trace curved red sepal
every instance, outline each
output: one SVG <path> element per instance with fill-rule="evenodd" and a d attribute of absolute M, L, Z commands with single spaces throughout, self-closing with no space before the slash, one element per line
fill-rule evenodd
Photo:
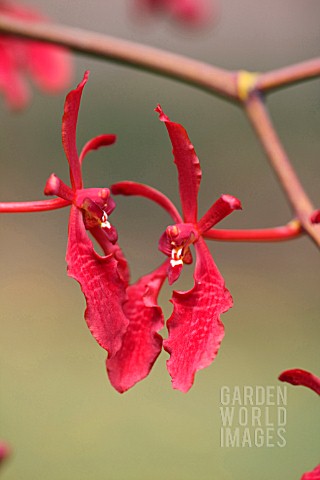
<path fill-rule="evenodd" d="M 192 144 L 189 139 L 187 132 L 182 125 L 170 121 L 168 117 L 163 112 L 159 104 L 156 109 L 159 114 L 160 120 L 164 122 L 168 131 L 173 148 L 174 161 L 178 170 L 179 189 L 184 220 L 187 223 L 196 223 L 197 219 L 197 205 L 198 193 L 202 174 L 199 161 Z"/>
<path fill-rule="evenodd" d="M 315 392 L 320 396 L 320 378 L 314 375 L 307 371 L 300 369 L 292 369 L 282 372 L 278 377 L 280 381 L 288 382 L 293 385 L 299 385 L 304 386 L 309 388 Z"/>
<path fill-rule="evenodd" d="M 195 284 L 193 288 L 186 292 L 173 292 L 172 302 L 174 306 L 173 312 L 167 323 L 169 334 L 168 339 L 164 341 L 164 349 L 171 355 L 166 365 L 172 378 L 173 387 L 186 393 L 192 386 L 195 373 L 211 364 L 216 356 L 224 335 L 224 327 L 220 320 L 220 314 L 226 312 L 233 304 L 231 295 L 225 287 L 224 281 L 213 260 L 204 240 L 200 237 L 195 246 L 197 257 L 196 267 L 194 276 Z"/>
<path fill-rule="evenodd" d="M 301 476 L 301 480 L 320 480 L 320 463 L 315 469 L 309 472 L 304 473 L 302 477 Z"/>
<path fill-rule="evenodd" d="M 118 392 L 123 393 L 139 381 L 145 378 L 149 373 L 162 348 L 162 338 L 157 332 L 165 325 L 161 308 L 157 304 L 157 298 L 161 287 L 166 277 L 167 265 L 167 261 L 156 270 L 150 274 L 142 277 L 134 284 L 128 287 L 127 292 L 127 300 L 123 306 L 125 314 L 129 320 L 129 324 L 127 330 L 122 339 L 122 345 L 120 349 L 114 356 L 107 359 L 106 364 L 109 377 L 111 383 Z"/>
<path fill-rule="evenodd" d="M 176 208 L 170 200 L 163 194 L 159 191 L 147 185 L 141 184 L 136 182 L 128 181 L 123 181 L 114 184 L 110 187 L 112 194 L 116 195 L 120 194 L 130 196 L 141 196 L 149 199 L 153 201 L 166 210 L 167 212 L 172 218 L 176 223 L 182 223 L 182 219 L 179 213 Z"/>
<path fill-rule="evenodd" d="M 76 143 L 76 131 L 79 108 L 83 89 L 88 80 L 89 72 L 86 71 L 82 80 L 75 90 L 70 91 L 66 98 L 64 108 L 64 114 L 62 120 L 62 141 L 65 153 L 69 164 L 72 189 L 82 189 L 83 185 L 82 180 L 81 167 L 78 155 Z"/>
<path fill-rule="evenodd" d="M 197 225 L 199 232 L 201 235 L 211 228 L 219 222 L 224 218 L 235 210 L 242 209 L 241 202 L 237 198 L 230 195 L 224 194 L 214 203 L 198 222 Z"/>
<path fill-rule="evenodd" d="M 87 142 L 82 149 L 79 159 L 80 165 L 81 165 L 84 159 L 87 154 L 88 153 L 93 150 L 96 150 L 104 146 L 109 146 L 115 143 L 116 141 L 116 135 L 112 134 L 102 134 L 100 135 L 95 137 Z"/>
<path fill-rule="evenodd" d="M 68 244 L 66 258 L 68 266 L 68 275 L 78 281 L 85 296 L 87 304 L 85 319 L 92 334 L 98 343 L 109 352 L 109 356 L 115 355 L 120 348 L 123 335 L 129 323 L 123 312 L 122 307 L 126 297 L 125 290 L 126 284 L 118 273 L 118 263 L 113 254 L 102 258 L 95 252 L 92 244 L 86 233 L 81 211 L 72 204 L 70 215 Z"/>

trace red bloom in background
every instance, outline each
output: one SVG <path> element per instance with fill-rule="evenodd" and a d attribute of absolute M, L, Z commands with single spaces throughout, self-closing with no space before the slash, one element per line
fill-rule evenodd
<path fill-rule="evenodd" d="M 279 376 L 279 380 L 282 381 L 287 382 L 293 385 L 299 385 L 308 387 L 319 395 L 320 395 L 320 378 L 314 375 L 307 371 L 300 369 L 293 369 L 282 372 Z M 300 480 L 320 480 L 320 463 L 315 469 L 309 472 L 304 473 Z"/>
<path fill-rule="evenodd" d="M 42 90 L 49 93 L 58 93 L 65 89 L 71 80 L 72 70 L 70 57 L 65 49 L 45 43 L 8 36 L 0 35 L 0 91 L 2 92 L 9 107 L 15 109 L 19 109 L 26 106 L 30 97 L 30 91 L 24 76 L 29 74 L 37 86 Z M 0 1 L 0 13 L 14 18 L 33 22 L 42 21 L 46 19 L 33 10 L 3 1 Z"/>
<path fill-rule="evenodd" d="M 163 14 L 181 23 L 192 26 L 197 27 L 208 25 L 214 17 L 216 13 L 216 0 L 135 0 L 135 7 L 137 12 L 151 14 Z"/>
<path fill-rule="evenodd" d="M 193 243 L 196 251 L 195 286 L 187 292 L 173 292 L 172 302 L 174 306 L 173 312 L 167 323 L 170 336 L 164 342 L 164 348 L 170 355 L 167 366 L 172 379 L 173 387 L 185 392 L 189 390 L 193 383 L 195 373 L 209 365 L 216 356 L 224 334 L 224 328 L 219 316 L 232 306 L 232 299 L 205 243 L 202 237 L 204 233 L 234 210 L 241 208 L 239 200 L 229 195 L 222 195 L 198 222 L 197 217 L 197 199 L 201 176 L 200 164 L 186 131 L 181 125 L 171 122 L 158 105 L 157 110 L 160 114 L 160 118 L 166 125 L 173 147 L 174 160 L 178 170 L 180 195 L 182 205 L 183 219 L 168 198 L 150 187 L 132 182 L 121 182 L 112 186 L 111 190 L 113 194 L 139 195 L 149 198 L 163 207 L 172 217 L 175 224 L 168 227 L 160 239 L 159 249 L 171 259 L 167 261 L 166 273 L 170 284 L 177 280 L 184 264 L 193 262 L 189 247 Z M 131 342 L 131 349 L 135 348 Z"/>
<path fill-rule="evenodd" d="M 7 443 L 1 440 L 0 441 L 0 467 L 6 459 L 10 456 L 10 452 L 11 454 L 10 448 Z"/>

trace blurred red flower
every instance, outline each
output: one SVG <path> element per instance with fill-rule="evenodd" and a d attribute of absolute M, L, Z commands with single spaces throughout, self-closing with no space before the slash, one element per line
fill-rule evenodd
<path fill-rule="evenodd" d="M 216 0 L 135 0 L 135 9 L 141 16 L 145 14 L 149 15 L 156 14 L 162 14 L 174 20 L 186 25 L 194 27 L 202 27 L 210 24 L 216 16 L 217 4 Z"/>
<path fill-rule="evenodd" d="M 4 96 L 8 106 L 13 109 L 20 109 L 26 106 L 30 98 L 30 91 L 24 76 L 29 75 L 37 86 L 45 92 L 52 93 L 58 93 L 67 87 L 71 79 L 72 73 L 71 59 L 66 49 L 41 42 L 18 38 L 13 36 L 7 36 L 2 34 L 0 37 L 0 90 Z M 47 20 L 38 13 L 28 8 L 20 6 L 14 3 L 10 3 L 6 1 L 0 1 L 0 14 L 8 16 L 18 20 L 22 20 L 30 22 L 37 22 Z"/>

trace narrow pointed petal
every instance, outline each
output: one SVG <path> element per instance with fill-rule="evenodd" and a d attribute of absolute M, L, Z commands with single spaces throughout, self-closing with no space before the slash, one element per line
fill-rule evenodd
<path fill-rule="evenodd" d="M 147 185 L 129 181 L 123 181 L 112 185 L 110 188 L 112 193 L 115 195 L 119 194 L 123 195 L 132 196 L 141 196 L 148 199 L 153 201 L 166 210 L 169 215 L 171 216 L 175 223 L 182 223 L 182 219 L 179 213 L 176 208 L 170 200 L 163 194 L 159 191 Z"/>
<path fill-rule="evenodd" d="M 164 348 L 171 355 L 167 363 L 167 367 L 172 379 L 173 388 L 186 392 L 190 389 L 193 383 L 195 373 L 211 364 L 217 354 L 224 335 L 224 328 L 219 316 L 228 310 L 233 304 L 231 295 L 225 286 L 224 281 L 214 262 L 212 257 L 203 239 L 200 237 L 195 246 L 197 256 L 196 267 L 194 276 L 195 284 L 191 290 L 184 292 L 174 291 L 172 301 L 174 308 L 173 312 L 167 323 L 169 334 L 168 339 L 164 341 Z"/>
<path fill-rule="evenodd" d="M 102 134 L 88 141 L 83 148 L 80 154 L 80 159 L 79 157 L 80 165 L 81 165 L 84 159 L 87 154 L 88 153 L 93 150 L 96 150 L 104 146 L 108 146 L 114 144 L 116 140 L 116 136 L 112 134 Z"/>
<path fill-rule="evenodd" d="M 320 480 L 320 463 L 315 469 L 309 472 L 304 473 L 302 477 L 301 476 L 301 480 Z"/>
<path fill-rule="evenodd" d="M 235 210 L 241 209 L 241 202 L 237 198 L 230 195 L 224 194 L 214 203 L 206 213 L 199 221 L 197 225 L 200 236 L 201 235 Z"/>
<path fill-rule="evenodd" d="M 287 382 L 293 385 L 301 385 L 309 388 L 315 392 L 320 396 L 320 378 L 314 375 L 307 371 L 300 369 L 290 369 L 292 370 L 287 370 L 281 373 L 279 377 L 279 381 Z"/>
<path fill-rule="evenodd" d="M 163 112 L 159 104 L 156 109 L 159 114 L 160 120 L 164 122 L 168 131 L 173 148 L 174 161 L 178 170 L 179 189 L 184 220 L 187 223 L 196 223 L 197 219 L 197 204 L 198 194 L 201 178 L 201 170 L 199 161 L 193 146 L 190 141 L 187 133 L 183 126 L 179 124 L 170 121 L 168 117 Z"/>
<path fill-rule="evenodd" d="M 69 164 L 71 181 L 73 189 L 80 189 L 83 187 L 82 180 L 81 167 L 78 155 L 76 143 L 76 131 L 79 108 L 83 89 L 88 80 L 89 72 L 87 71 L 84 75 L 82 82 L 78 85 L 76 89 L 71 91 L 66 98 L 64 108 L 64 114 L 62 120 L 62 141 L 65 153 Z"/>
<path fill-rule="evenodd" d="M 68 266 L 68 275 L 75 279 L 79 282 L 86 299 L 87 305 L 85 313 L 85 319 L 92 334 L 98 343 L 113 356 L 120 348 L 123 335 L 127 329 L 128 321 L 123 312 L 122 307 L 126 298 L 125 291 L 126 284 L 118 273 L 118 263 L 113 254 L 105 257 L 99 256 L 94 250 L 91 242 L 87 235 L 83 222 L 81 211 L 73 205 L 71 209 L 69 225 L 69 236 L 66 259 Z"/>
<path fill-rule="evenodd" d="M 46 183 L 44 190 L 44 194 L 47 195 L 55 195 L 69 202 L 72 202 L 74 198 L 74 193 L 72 189 L 68 186 L 58 177 L 54 174 L 51 174 Z"/>
<path fill-rule="evenodd" d="M 128 298 L 124 305 L 124 311 L 129 321 L 129 325 L 122 341 L 122 347 L 114 356 L 107 359 L 106 365 L 110 381 L 114 387 L 118 392 L 123 393 L 148 375 L 156 359 L 160 353 L 162 348 L 162 338 L 157 332 L 162 328 L 164 323 L 162 311 L 157 302 L 157 298 L 162 285 L 166 277 L 167 261 L 152 273 L 141 278 L 127 289 Z"/>

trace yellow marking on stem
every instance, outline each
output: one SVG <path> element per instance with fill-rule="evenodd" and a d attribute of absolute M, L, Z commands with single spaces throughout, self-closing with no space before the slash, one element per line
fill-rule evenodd
<path fill-rule="evenodd" d="M 242 70 L 238 72 L 237 83 L 238 96 L 241 101 L 246 102 L 250 94 L 254 89 L 256 84 L 257 79 L 259 76 L 259 74 L 254 72 L 242 71 Z"/>

